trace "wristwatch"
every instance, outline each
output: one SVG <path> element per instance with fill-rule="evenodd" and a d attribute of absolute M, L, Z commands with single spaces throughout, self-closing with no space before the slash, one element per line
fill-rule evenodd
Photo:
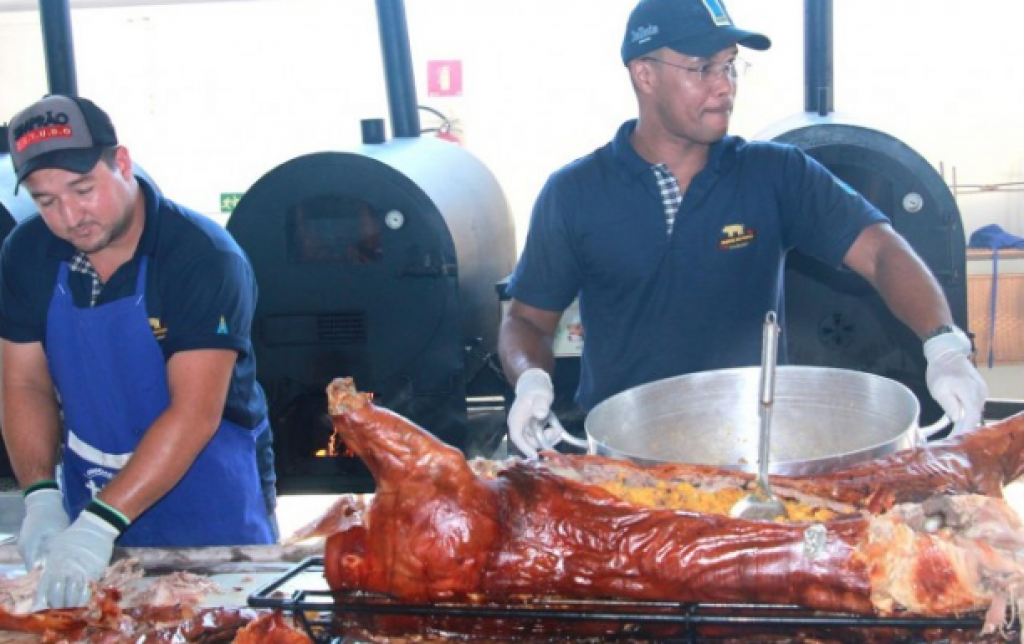
<path fill-rule="evenodd" d="M 926 342 L 936 337 L 949 333 L 956 333 L 960 330 L 956 326 L 944 324 L 937 327 L 931 331 L 924 337 L 923 342 Z"/>

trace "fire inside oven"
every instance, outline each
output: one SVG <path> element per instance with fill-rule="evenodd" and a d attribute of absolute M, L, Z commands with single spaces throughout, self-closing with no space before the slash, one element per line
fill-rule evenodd
<path fill-rule="evenodd" d="M 326 265 L 345 264 L 365 264 L 380 261 L 384 251 L 382 245 L 381 216 L 373 210 L 372 206 L 358 197 L 343 195 L 319 195 L 297 204 L 286 213 L 287 260 L 291 263 L 305 263 Z M 358 334 L 360 328 L 365 326 L 365 318 L 357 317 L 353 324 L 340 326 Z"/>
<path fill-rule="evenodd" d="M 462 448 L 467 440 L 467 386 L 485 366 L 470 356 L 496 351 L 499 308 L 492 295 L 495 283 L 510 271 L 514 258 L 514 233 L 505 199 L 493 175 L 462 147 L 433 138 L 413 138 L 360 146 L 356 151 L 319 153 L 295 158 L 268 172 L 246 192 L 226 226 L 250 258 L 260 290 L 252 331 L 258 378 L 267 395 L 274 434 L 279 488 L 284 492 L 369 491 L 374 485 L 361 460 L 348 453 L 344 445 L 330 445 L 333 431 L 324 389 L 335 377 L 352 377 L 360 389 L 374 394 L 376 404 L 409 418 L 447 443 Z"/>

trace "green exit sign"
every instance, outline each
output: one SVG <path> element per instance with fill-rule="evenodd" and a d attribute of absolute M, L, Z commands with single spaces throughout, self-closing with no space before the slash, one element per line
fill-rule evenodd
<path fill-rule="evenodd" d="M 232 192 L 230 193 L 221 193 L 220 200 L 220 209 L 221 213 L 229 214 L 233 212 L 238 203 L 242 199 L 244 193 L 236 193 Z"/>

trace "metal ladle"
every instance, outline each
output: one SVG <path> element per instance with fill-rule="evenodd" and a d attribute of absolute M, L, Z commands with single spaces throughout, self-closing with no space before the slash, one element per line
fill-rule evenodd
<path fill-rule="evenodd" d="M 776 315 L 774 311 L 768 311 L 764 324 L 759 394 L 759 414 L 760 420 L 759 453 L 756 487 L 752 493 L 735 504 L 731 510 L 731 516 L 744 519 L 769 521 L 781 518 L 788 518 L 788 513 L 782 502 L 775 496 L 770 487 L 767 476 L 769 465 L 771 417 L 774 399 L 774 388 L 779 328 L 776 323 Z"/>
<path fill-rule="evenodd" d="M 526 430 L 531 433 L 538 446 L 538 451 L 552 449 L 559 443 L 563 441 L 585 450 L 590 448 L 588 441 L 578 439 L 564 428 L 555 414 L 551 412 L 545 420 L 531 419 Z"/>

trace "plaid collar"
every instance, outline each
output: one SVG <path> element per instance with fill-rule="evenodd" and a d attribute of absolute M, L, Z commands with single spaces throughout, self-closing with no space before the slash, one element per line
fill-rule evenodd
<path fill-rule="evenodd" d="M 678 181 L 665 164 L 654 164 L 650 166 L 656 178 L 665 214 L 667 226 L 667 234 L 671 236 L 676 215 L 683 200 L 683 196 Z"/>
<path fill-rule="evenodd" d="M 81 251 L 76 251 L 70 261 L 70 270 L 79 273 L 86 275 L 92 278 L 92 284 L 90 300 L 90 306 L 95 307 L 103 287 L 103 283 L 100 277 L 85 253 Z"/>

